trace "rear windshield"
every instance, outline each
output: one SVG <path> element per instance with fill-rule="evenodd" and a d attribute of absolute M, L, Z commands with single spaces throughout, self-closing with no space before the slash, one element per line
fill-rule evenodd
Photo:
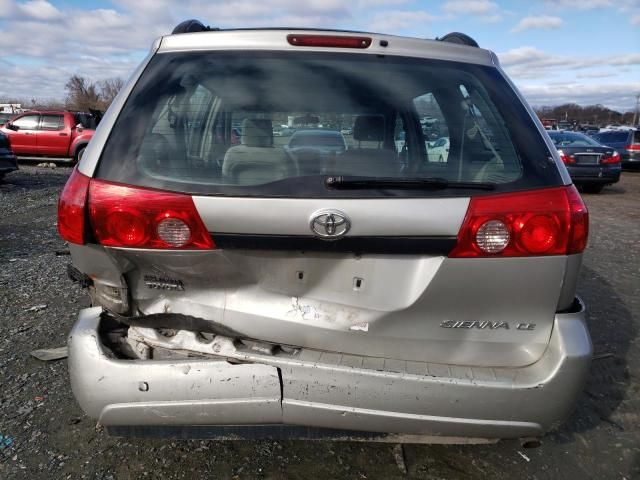
<path fill-rule="evenodd" d="M 606 145 L 609 143 L 623 143 L 628 141 L 630 136 L 628 131 L 612 131 L 610 132 L 605 132 L 594 135 L 594 138 L 602 144 Z"/>
<path fill-rule="evenodd" d="M 593 146 L 600 146 L 600 143 L 585 135 L 580 133 L 564 132 L 548 132 L 552 140 L 556 147 L 570 147 Z"/>
<path fill-rule="evenodd" d="M 331 190 L 324 185 L 328 176 L 387 178 L 437 178 L 455 182 L 480 182 L 495 185 L 494 191 L 509 191 L 562 184 L 560 175 L 541 136 L 523 105 L 495 68 L 451 62 L 364 54 L 277 52 L 160 53 L 153 58 L 128 99 L 105 145 L 96 176 L 112 181 L 197 194 L 216 195 L 300 197 L 428 196 L 469 194 L 462 190 L 425 191 L 386 189 Z"/>

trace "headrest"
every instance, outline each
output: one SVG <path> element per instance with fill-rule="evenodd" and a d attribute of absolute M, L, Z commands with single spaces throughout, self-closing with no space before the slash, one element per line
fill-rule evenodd
<path fill-rule="evenodd" d="M 269 147 L 273 145 L 273 139 L 272 122 L 268 119 L 252 119 L 248 118 L 243 121 L 242 127 L 241 144 L 252 147 Z"/>
<path fill-rule="evenodd" d="M 353 129 L 353 139 L 360 141 L 373 141 L 382 142 L 384 139 L 384 117 L 381 115 L 361 115 L 356 117 Z"/>

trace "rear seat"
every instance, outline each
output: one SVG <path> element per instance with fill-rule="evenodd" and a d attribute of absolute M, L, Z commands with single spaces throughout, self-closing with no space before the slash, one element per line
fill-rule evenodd
<path fill-rule="evenodd" d="M 225 155 L 222 168 L 222 172 L 225 177 L 240 185 L 255 185 L 267 183 L 285 178 L 294 175 L 295 167 L 292 161 L 282 149 L 273 146 L 272 120 L 264 119 L 244 119 L 242 129 L 241 145 L 230 147 Z"/>
<path fill-rule="evenodd" d="M 353 129 L 353 139 L 359 143 L 357 147 L 349 149 L 339 157 L 336 167 L 339 173 L 345 175 L 379 176 L 396 176 L 400 171 L 400 167 L 395 150 L 385 149 L 383 145 L 385 134 L 385 121 L 382 115 L 361 115 L 356 118 Z M 361 142 L 368 142 L 363 148 Z M 378 146 L 371 146 L 375 142 Z"/>

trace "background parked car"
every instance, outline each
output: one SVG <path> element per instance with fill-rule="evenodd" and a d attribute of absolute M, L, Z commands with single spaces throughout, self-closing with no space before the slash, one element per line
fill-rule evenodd
<path fill-rule="evenodd" d="M 302 149 L 312 149 L 322 154 L 343 153 L 348 148 L 344 136 L 340 131 L 316 129 L 318 130 L 299 130 L 294 133 L 289 141 L 288 146 L 289 151 L 294 153 Z"/>
<path fill-rule="evenodd" d="M 607 185 L 618 182 L 621 170 L 621 161 L 620 154 L 612 148 L 602 145 L 593 139 L 581 133 L 562 131 L 548 131 L 548 132 L 569 172 L 574 183 L 588 193 L 598 193 Z"/>
<path fill-rule="evenodd" d="M 0 132 L 0 180 L 7 173 L 14 171 L 18 169 L 17 160 L 15 155 L 12 150 L 10 141 L 8 136 Z"/>
<path fill-rule="evenodd" d="M 640 131 L 636 129 L 630 129 L 628 130 L 614 130 L 602 131 L 594 135 L 593 138 L 600 143 L 611 147 L 618 151 L 621 157 L 622 167 L 640 166 Z"/>
<path fill-rule="evenodd" d="M 433 162 L 446 162 L 448 157 L 450 142 L 448 137 L 442 137 L 434 141 L 426 142 L 426 145 L 428 157 L 428 161 Z"/>
<path fill-rule="evenodd" d="M 27 157 L 50 157 L 67 158 L 76 162 L 80 159 L 95 130 L 86 127 L 90 114 L 78 113 L 63 111 L 31 111 L 16 116 L 9 122 L 4 125 L 0 130 L 10 137 L 12 146 L 16 155 Z"/>

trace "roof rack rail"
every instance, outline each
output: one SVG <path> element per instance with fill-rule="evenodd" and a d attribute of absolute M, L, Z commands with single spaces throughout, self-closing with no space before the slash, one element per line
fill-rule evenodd
<path fill-rule="evenodd" d="M 479 47 L 478 43 L 474 39 L 467 35 L 463 33 L 457 32 L 452 32 L 447 34 L 440 38 L 436 38 L 436 40 L 458 44 L 460 44 L 475 47 Z"/>
<path fill-rule="evenodd" d="M 198 32 L 209 31 L 216 31 L 220 28 L 213 28 L 205 25 L 198 20 L 194 19 L 190 19 L 184 21 L 180 23 L 173 29 L 172 34 L 194 33 Z"/>

